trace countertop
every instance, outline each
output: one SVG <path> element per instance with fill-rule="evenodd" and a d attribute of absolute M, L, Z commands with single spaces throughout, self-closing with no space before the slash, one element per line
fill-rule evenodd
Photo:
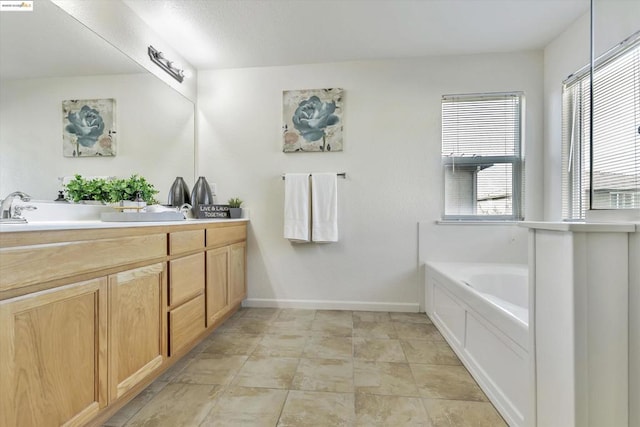
<path fill-rule="evenodd" d="M 48 231 L 49 230 L 69 230 L 92 229 L 119 228 L 131 227 L 174 226 L 202 224 L 217 223 L 244 222 L 248 222 L 249 218 L 239 218 L 237 219 L 190 219 L 179 221 L 131 222 L 105 222 L 98 220 L 74 221 L 36 221 L 28 223 L 14 224 L 0 224 L 0 233 L 15 232 Z"/>

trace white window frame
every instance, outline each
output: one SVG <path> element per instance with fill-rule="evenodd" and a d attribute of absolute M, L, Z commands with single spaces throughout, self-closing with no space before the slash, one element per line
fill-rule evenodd
<path fill-rule="evenodd" d="M 562 90 L 562 218 L 566 221 L 585 220 L 587 210 L 591 209 L 591 200 L 593 196 L 590 172 L 590 148 L 588 130 L 588 120 L 583 109 L 588 108 L 589 96 L 590 70 L 589 66 L 585 66 L 564 80 Z M 618 58 L 627 53 L 629 49 L 638 49 L 640 45 L 640 30 L 597 59 L 594 66 L 594 73 L 613 62 Z M 612 194 L 617 193 L 635 193 L 631 199 L 635 203 L 636 198 L 640 197 L 640 191 L 629 189 L 622 191 L 613 189 L 609 194 L 609 198 L 613 201 Z M 626 209 L 612 205 L 610 209 Z"/>
<path fill-rule="evenodd" d="M 442 171 L 442 222 L 512 222 L 522 220 L 524 188 L 524 158 L 523 154 L 524 128 L 524 106 L 525 102 L 524 91 L 465 94 L 442 95 L 442 103 L 477 99 L 496 100 L 511 96 L 518 99 L 518 120 L 517 139 L 514 143 L 514 155 L 484 156 L 476 156 L 472 157 L 445 155 L 442 151 L 442 139 L 441 137 Z M 511 164 L 512 193 L 511 198 L 512 209 L 510 215 L 489 215 L 483 214 L 455 215 L 446 213 L 446 178 L 447 168 L 454 168 L 458 167 L 482 169 L 497 164 Z M 474 180 L 473 187 L 473 199 L 477 204 L 477 185 Z M 444 113 L 442 114 L 442 125 L 444 131 Z"/>

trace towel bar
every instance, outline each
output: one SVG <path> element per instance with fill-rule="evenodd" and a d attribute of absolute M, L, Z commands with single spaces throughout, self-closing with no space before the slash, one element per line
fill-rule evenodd
<path fill-rule="evenodd" d="M 337 176 L 342 178 L 346 178 L 346 172 L 341 172 L 336 174 Z M 282 175 L 282 180 L 286 179 L 285 178 L 285 174 Z M 313 174 L 309 173 L 310 176 Z"/>

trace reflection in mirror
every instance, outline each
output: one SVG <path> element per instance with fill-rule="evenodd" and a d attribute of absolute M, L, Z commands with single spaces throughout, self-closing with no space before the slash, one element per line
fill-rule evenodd
<path fill-rule="evenodd" d="M 61 188 L 59 177 L 81 174 L 87 176 L 114 176 L 127 177 L 135 173 L 145 176 L 160 192 L 156 197 L 165 204 L 168 191 L 176 176 L 183 176 L 192 186 L 194 174 L 194 107 L 192 103 L 49 1 L 43 0 L 35 3 L 33 12 L 0 13 L 0 198 L 12 191 L 22 190 L 36 199 L 53 200 Z M 63 157 L 63 124 L 62 101 L 77 99 L 104 99 L 115 98 L 115 129 L 117 133 L 117 151 L 115 157 Z"/>

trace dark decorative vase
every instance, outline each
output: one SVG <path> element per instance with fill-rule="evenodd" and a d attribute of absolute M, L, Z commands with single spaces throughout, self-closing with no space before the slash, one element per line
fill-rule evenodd
<path fill-rule="evenodd" d="M 176 178 L 170 189 L 168 197 L 168 205 L 175 207 L 180 207 L 186 203 L 190 204 L 191 200 L 188 187 L 182 177 L 176 177 Z"/>
<path fill-rule="evenodd" d="M 208 205 L 213 204 L 213 198 L 211 189 L 209 185 L 204 176 L 199 177 L 194 186 L 191 193 L 191 203 L 193 210 L 194 215 L 197 215 L 199 205 Z"/>

